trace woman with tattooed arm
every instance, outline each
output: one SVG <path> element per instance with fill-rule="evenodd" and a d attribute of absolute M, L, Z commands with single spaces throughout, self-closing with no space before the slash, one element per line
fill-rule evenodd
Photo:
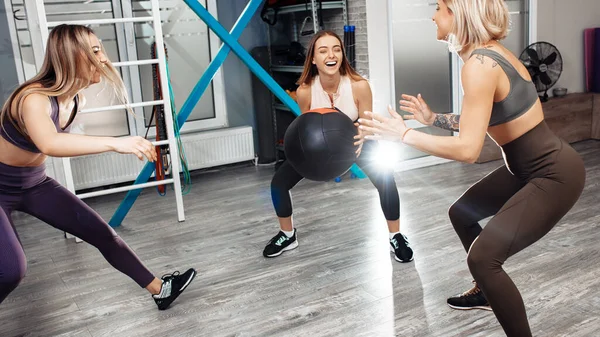
<path fill-rule="evenodd" d="M 467 262 L 476 286 L 462 294 L 448 299 L 448 304 L 455 309 L 492 309 L 507 336 L 532 336 L 522 298 L 517 288 L 502 267 L 507 259 L 540 239 L 551 230 L 578 200 L 585 184 L 585 170 L 582 159 L 569 144 L 556 136 L 547 126 L 536 89 L 527 70 L 513 54 L 497 41 L 506 37 L 509 24 L 509 14 L 504 0 L 438 0 L 436 12 L 433 19 L 437 26 L 437 39 L 448 42 L 464 62 L 461 76 L 464 93 L 461 115 L 432 113 L 420 94 L 416 97 L 403 95 L 401 109 L 411 114 L 406 118 L 458 132 L 458 136 L 434 136 L 407 127 L 401 116 L 390 107 L 390 118 L 367 112 L 359 121 L 364 132 L 358 137 L 360 145 L 364 139 L 387 139 L 402 142 L 424 152 L 440 157 L 470 163 L 475 162 L 481 151 L 487 133 L 502 148 L 505 164 L 471 186 L 449 209 L 450 220 L 467 253 Z M 491 216 L 491 219 L 483 229 L 478 222 Z"/>

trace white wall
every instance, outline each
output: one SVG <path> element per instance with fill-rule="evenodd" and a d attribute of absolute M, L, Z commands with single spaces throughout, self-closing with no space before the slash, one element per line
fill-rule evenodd
<path fill-rule="evenodd" d="M 8 23 L 5 6 L 4 2 L 0 1 L 0 69 L 2 69 L 2 74 L 0 77 L 0 106 L 3 104 L 5 99 L 9 96 L 19 83 L 16 68 Z"/>
<path fill-rule="evenodd" d="M 377 0 L 366 0 L 367 31 L 369 63 L 369 79 L 373 93 L 373 108 L 374 112 L 379 112 L 386 111 L 387 104 L 392 104 L 393 92 L 393 80 L 394 76 L 392 64 L 390 60 L 391 56 L 391 47 L 389 31 L 388 5 L 387 1 Z"/>
<path fill-rule="evenodd" d="M 555 45 L 560 52 L 563 59 L 563 72 L 555 87 L 565 87 L 571 92 L 581 92 L 585 91 L 583 36 L 584 29 L 589 28 L 600 27 L 600 0 L 537 0 L 537 41 L 546 41 Z"/>

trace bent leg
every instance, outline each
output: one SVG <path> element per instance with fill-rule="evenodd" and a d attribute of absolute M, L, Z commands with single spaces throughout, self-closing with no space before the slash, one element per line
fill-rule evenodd
<path fill-rule="evenodd" d="M 468 252 L 473 242 L 480 234 L 482 229 L 478 222 L 497 213 L 510 198 L 522 188 L 525 184 L 510 173 L 505 165 L 489 173 L 489 174 L 474 184 L 449 207 L 449 218 L 466 251 Z"/>
<path fill-rule="evenodd" d="M 290 190 L 304 178 L 292 166 L 287 160 L 279 168 L 274 175 L 271 182 L 271 195 L 274 208 L 278 217 L 280 231 L 274 237 L 270 239 L 263 251 L 263 257 L 275 257 L 280 255 L 284 252 L 295 248 L 299 245 L 296 236 L 296 231 L 293 226 L 292 218 L 293 210 Z"/>
<path fill-rule="evenodd" d="M 16 288 L 24 277 L 27 267 L 26 258 L 23 249 L 19 240 L 10 216 L 11 211 L 0 206 L 0 303 Z"/>
<path fill-rule="evenodd" d="M 51 178 L 47 178 L 43 183 L 27 191 L 20 206 L 21 210 L 43 221 L 56 228 L 69 233 L 96 247 L 111 265 L 134 280 L 137 284 L 144 288 L 148 286 L 154 278 L 153 274 L 144 266 L 135 254 L 106 222 L 93 210 L 78 198 Z"/>
<path fill-rule="evenodd" d="M 394 177 L 394 172 L 392 168 L 380 167 L 374 159 L 377 154 L 376 150 L 378 146 L 378 142 L 368 142 L 364 144 L 362 152 L 357 161 L 358 166 L 363 170 L 377 190 L 379 195 L 381 208 L 387 221 L 390 241 L 390 250 L 394 253 L 396 262 L 409 262 L 413 260 L 413 251 L 408 242 L 408 238 L 400 232 L 400 201 L 398 189 Z"/>
<path fill-rule="evenodd" d="M 274 175 L 271 182 L 271 192 L 272 200 L 277 216 L 281 218 L 289 217 L 293 214 L 290 190 L 300 182 L 303 178 L 291 165 L 288 161 L 285 161 L 279 168 Z"/>
<path fill-rule="evenodd" d="M 545 178 L 537 178 L 532 180 L 511 198 L 488 223 L 470 249 L 467 260 L 471 273 L 487 298 L 498 320 L 508 336 L 530 336 L 531 334 L 522 297 L 515 285 L 502 267 L 503 263 L 510 257 L 534 243 L 548 233 L 571 208 L 579 197 L 583 186 L 574 185 Z"/>

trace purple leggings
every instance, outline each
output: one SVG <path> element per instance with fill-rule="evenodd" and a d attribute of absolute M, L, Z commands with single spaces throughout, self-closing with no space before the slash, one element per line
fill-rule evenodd
<path fill-rule="evenodd" d="M 11 218 L 12 211 L 17 210 L 31 215 L 56 228 L 76 236 L 97 248 L 111 265 L 131 278 L 142 287 L 148 286 L 154 278 L 153 274 L 144 266 L 133 252 L 98 214 L 73 194 L 52 179 L 45 175 L 45 166 L 29 167 L 15 167 L 0 163 L 0 303 L 15 289 L 24 277 L 26 269 L 26 258 L 17 233 Z"/>

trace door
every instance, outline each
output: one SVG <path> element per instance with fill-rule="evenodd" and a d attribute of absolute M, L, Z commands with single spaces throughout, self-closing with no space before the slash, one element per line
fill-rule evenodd
<path fill-rule="evenodd" d="M 453 111 L 453 77 L 452 66 L 456 61 L 448 50 L 447 45 L 436 40 L 436 27 L 431 18 L 435 10 L 436 2 L 429 0 L 408 0 L 406 1 L 390 1 L 391 13 L 391 37 L 393 46 L 392 50 L 395 91 L 394 103 L 396 108 L 400 113 L 405 114 L 399 110 L 399 102 L 402 94 L 409 94 L 415 96 L 420 93 L 433 112 L 444 113 Z M 407 146 L 402 147 L 400 160 L 407 160 L 427 156 L 427 154 Z M 436 127 L 428 127 L 418 123 L 413 123 L 412 127 L 422 132 L 438 135 L 452 135 L 451 131 L 443 130 Z"/>

